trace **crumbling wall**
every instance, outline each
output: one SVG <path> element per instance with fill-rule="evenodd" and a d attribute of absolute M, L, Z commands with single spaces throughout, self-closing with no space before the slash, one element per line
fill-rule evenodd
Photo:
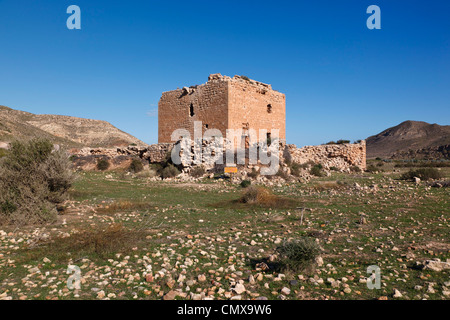
<path fill-rule="evenodd" d="M 174 145 L 170 143 L 166 144 L 157 144 L 146 146 L 134 146 L 111 148 L 90 148 L 74 149 L 70 150 L 74 166 L 84 170 L 95 170 L 97 161 L 100 158 L 109 160 L 111 165 L 109 169 L 113 170 L 116 169 L 122 169 L 127 168 L 133 159 L 140 159 L 144 162 L 149 163 L 162 163 L 166 161 Z"/>
<path fill-rule="evenodd" d="M 330 169 L 332 166 L 344 171 L 347 170 L 352 166 L 357 166 L 364 170 L 366 169 L 366 143 L 364 139 L 361 143 L 349 144 L 321 145 L 317 146 L 306 146 L 298 149 L 293 143 L 286 146 L 288 155 L 292 161 L 301 164 L 303 164 L 311 161 L 315 163 L 320 163 L 326 169 Z"/>

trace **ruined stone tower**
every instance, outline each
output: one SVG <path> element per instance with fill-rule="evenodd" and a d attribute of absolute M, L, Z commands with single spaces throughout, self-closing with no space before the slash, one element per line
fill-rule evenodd
<path fill-rule="evenodd" d="M 285 140 L 285 95 L 272 89 L 270 85 L 259 82 L 240 76 L 229 77 L 218 74 L 211 74 L 205 84 L 183 88 L 163 93 L 158 105 L 158 143 L 171 143 L 171 133 L 177 129 L 187 129 L 193 137 L 194 131 L 194 121 L 202 121 L 202 133 L 209 129 L 219 129 L 225 138 L 227 129 L 242 129 L 244 133 L 250 128 L 258 133 L 260 129 L 267 129 L 269 138 L 273 129 L 279 129 L 279 139 Z M 267 137 L 258 137 L 259 140 Z"/>

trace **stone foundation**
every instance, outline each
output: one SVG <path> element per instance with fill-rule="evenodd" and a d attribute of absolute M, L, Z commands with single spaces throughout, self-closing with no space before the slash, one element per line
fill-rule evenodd
<path fill-rule="evenodd" d="M 281 142 L 280 147 L 280 163 L 288 161 L 296 162 L 300 164 L 311 163 L 321 164 L 326 171 L 333 167 L 341 171 L 349 171 L 351 166 L 357 166 L 362 170 L 366 170 L 366 145 L 364 140 L 362 142 L 354 144 L 330 145 L 308 146 L 298 148 L 292 144 L 285 145 Z M 129 161 L 134 158 L 138 158 L 148 163 L 163 163 L 170 157 L 170 153 L 175 144 L 166 143 L 144 146 L 132 146 L 121 148 L 84 148 L 80 150 L 71 150 L 73 155 L 84 161 L 101 156 L 113 161 L 111 162 L 116 165 L 110 168 L 124 167 L 120 163 Z M 216 142 L 208 143 L 204 141 L 201 147 L 204 154 L 210 154 L 217 147 Z M 187 158 L 181 155 L 182 163 L 184 167 L 190 167 L 194 166 L 194 157 Z M 208 170 L 216 167 L 213 161 L 206 162 L 204 158 L 201 164 Z M 230 142 L 226 142 L 223 150 L 224 162 L 225 158 L 226 147 Z M 194 146 L 191 140 L 191 150 L 193 156 Z M 195 149 L 201 148 L 196 146 Z"/>
<path fill-rule="evenodd" d="M 290 158 L 291 161 L 301 164 L 309 162 L 320 163 L 328 171 L 332 166 L 342 171 L 347 171 L 352 166 L 358 166 L 361 170 L 366 170 L 366 146 L 365 139 L 359 143 L 351 144 L 319 145 L 320 146 L 307 146 L 299 148 L 292 144 L 287 145 L 284 154 L 285 158 Z"/>

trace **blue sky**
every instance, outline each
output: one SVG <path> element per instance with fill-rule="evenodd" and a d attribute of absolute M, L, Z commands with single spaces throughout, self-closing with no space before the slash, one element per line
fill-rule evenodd
<path fill-rule="evenodd" d="M 363 139 L 406 120 L 417 120 L 449 125 L 450 116 L 450 1 L 372 1 L 356 0 L 334 1 L 247 1 L 243 0 L 185 1 L 108 1 L 60 0 L 34 1 L 0 0 L 0 104 L 38 114 L 59 114 L 105 120 L 148 143 L 157 143 L 157 105 L 161 92 L 206 82 L 209 74 L 244 75 L 256 80 L 272 84 L 273 88 L 287 95 L 287 140 L 300 146 L 318 144 L 337 139 Z M 73 3 L 81 8 L 81 30 L 67 30 L 67 7 Z M 368 30 L 366 8 L 373 3 L 381 8 L 381 30 Z"/>

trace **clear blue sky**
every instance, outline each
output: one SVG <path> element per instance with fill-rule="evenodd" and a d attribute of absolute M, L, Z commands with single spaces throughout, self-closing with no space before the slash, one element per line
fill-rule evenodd
<path fill-rule="evenodd" d="M 237 73 L 269 84 L 287 95 L 287 140 L 300 146 L 318 144 L 342 138 L 354 140 L 365 138 L 406 120 L 417 120 L 450 125 L 450 1 L 382 1 L 378 0 L 306 1 L 252 1 L 248 0 L 170 1 L 155 0 L 137 1 L 48 0 L 44 1 L 0 0 L 0 104 L 35 113 L 59 114 L 106 120 L 148 143 L 157 143 L 157 105 L 161 92 L 206 82 L 209 74 L 216 73 L 233 76 Z M 81 30 L 66 29 L 67 7 L 72 4 L 81 6 Z M 370 30 L 366 28 L 367 7 L 373 4 L 381 7 L 381 30 Z"/>

